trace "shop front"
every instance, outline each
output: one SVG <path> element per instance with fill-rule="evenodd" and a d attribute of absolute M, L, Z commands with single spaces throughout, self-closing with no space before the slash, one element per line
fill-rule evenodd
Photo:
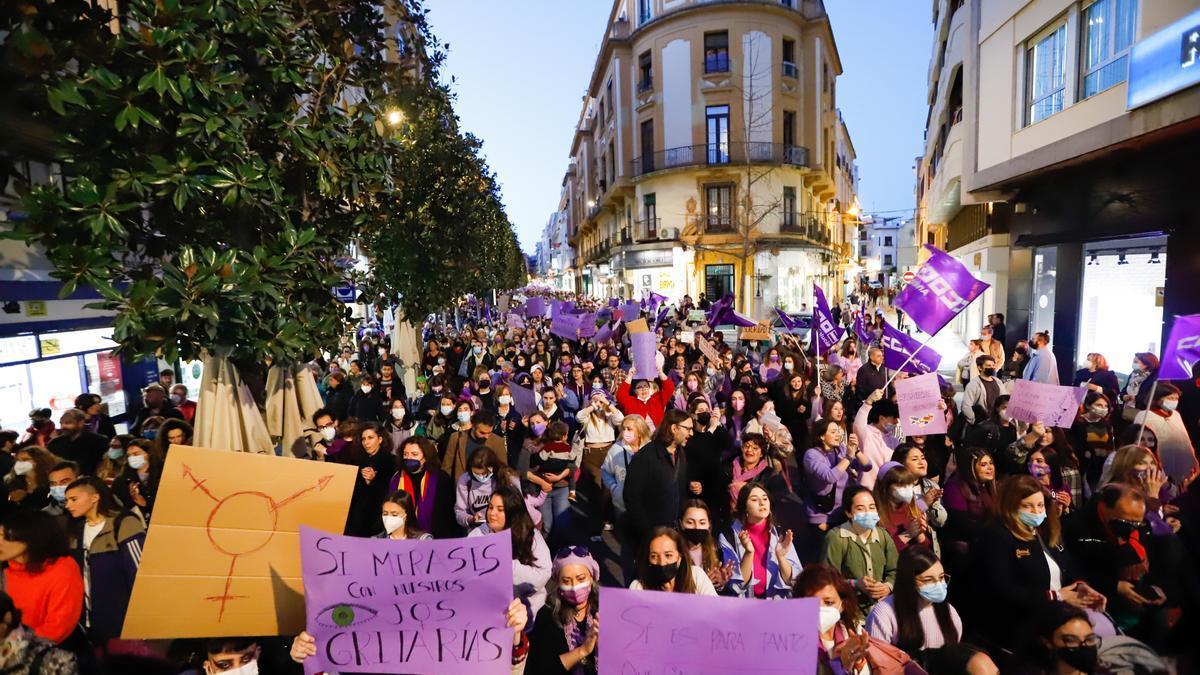
<path fill-rule="evenodd" d="M 820 249 L 809 247 L 758 252 L 755 263 L 756 294 L 759 310 L 755 318 L 767 320 L 772 309 L 778 307 L 790 313 L 812 312 L 813 304 L 813 286 L 818 284 L 833 303 L 841 294 L 842 278 L 834 270 L 831 254 Z"/>
<path fill-rule="evenodd" d="M 673 248 L 655 248 L 639 250 L 627 249 L 614 259 L 614 265 L 619 265 L 620 285 L 620 295 L 627 298 L 638 299 L 645 297 L 651 292 L 666 296 L 671 303 L 676 302 L 688 293 L 684 277 L 680 273 L 677 258 L 681 252 Z"/>

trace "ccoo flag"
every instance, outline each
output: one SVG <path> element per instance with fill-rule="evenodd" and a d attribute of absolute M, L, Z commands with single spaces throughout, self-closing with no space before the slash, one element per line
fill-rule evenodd
<path fill-rule="evenodd" d="M 818 285 L 814 284 L 814 291 L 816 310 L 814 317 L 814 327 L 817 333 L 816 343 L 819 355 L 823 355 L 844 337 L 845 331 L 837 325 L 833 318 L 824 294 L 822 290 Z"/>
<path fill-rule="evenodd" d="M 864 347 L 871 344 L 874 340 L 872 332 L 868 331 L 863 320 L 863 314 L 861 312 L 854 318 L 853 329 L 858 339 Z"/>
<path fill-rule="evenodd" d="M 936 372 L 942 356 L 927 346 L 922 346 L 920 341 L 896 329 L 884 320 L 883 327 L 883 334 L 880 340 L 880 344 L 884 352 L 884 365 L 890 369 L 919 374 Z M 914 355 L 910 361 L 909 355 Z"/>
<path fill-rule="evenodd" d="M 975 278 L 962 263 L 934 246 L 925 244 L 930 253 L 930 259 L 918 269 L 915 277 L 897 296 L 894 302 L 895 307 L 904 311 L 922 331 L 930 335 L 936 333 L 988 288 L 989 284 Z"/>
<path fill-rule="evenodd" d="M 1194 315 L 1176 316 L 1162 358 L 1158 376 L 1159 380 L 1183 380 L 1192 378 L 1192 368 L 1200 359 L 1200 314 Z"/>

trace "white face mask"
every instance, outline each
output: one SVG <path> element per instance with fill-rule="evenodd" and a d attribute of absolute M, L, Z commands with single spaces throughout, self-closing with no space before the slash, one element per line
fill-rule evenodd
<path fill-rule="evenodd" d="M 385 530 L 389 535 L 404 526 L 405 520 L 403 516 L 395 515 L 383 515 L 382 520 Z"/>
<path fill-rule="evenodd" d="M 363 394 L 368 394 L 372 391 L 373 387 L 368 385 L 362 385 L 360 388 Z"/>
<path fill-rule="evenodd" d="M 512 401 L 512 397 L 509 395 L 502 395 L 497 398 L 498 403 L 501 405 L 511 405 Z"/>
<path fill-rule="evenodd" d="M 404 419 L 406 413 L 403 408 L 395 408 L 391 410 L 391 415 L 394 420 L 401 421 Z"/>
<path fill-rule="evenodd" d="M 259 668 L 257 660 L 255 660 L 233 669 L 221 672 L 221 675 L 259 675 Z"/>
<path fill-rule="evenodd" d="M 471 413 L 468 411 L 461 411 L 457 413 L 457 420 L 462 424 L 466 424 L 470 422 L 471 417 Z"/>
<path fill-rule="evenodd" d="M 142 469 L 146 464 L 146 457 L 143 455 L 130 455 L 127 459 L 127 465 L 136 470 Z"/>
<path fill-rule="evenodd" d="M 902 486 L 893 488 L 893 495 L 895 500 L 902 503 L 910 503 L 914 498 L 916 491 L 915 486 L 908 485 L 910 486 Z"/>
<path fill-rule="evenodd" d="M 321 436 L 326 440 L 329 441 L 333 440 L 336 436 L 336 431 L 337 431 L 335 427 L 330 426 L 328 427 L 324 427 L 320 429 Z"/>
<path fill-rule="evenodd" d="M 169 398 L 174 405 L 179 406 L 183 401 L 183 397 L 178 394 L 171 394 Z"/>
<path fill-rule="evenodd" d="M 443 416 L 448 416 L 453 410 L 453 406 L 442 406 L 438 409 Z"/>
<path fill-rule="evenodd" d="M 16 475 L 21 476 L 25 475 L 32 471 L 34 467 L 33 461 L 22 460 L 14 463 L 13 470 Z"/>
<path fill-rule="evenodd" d="M 1172 412 L 1176 410 L 1179 403 L 1179 399 L 1163 399 L 1161 402 L 1161 407 L 1165 410 Z"/>
<path fill-rule="evenodd" d="M 836 607 L 828 606 L 821 606 L 819 609 L 819 624 L 820 632 L 824 633 L 832 629 L 841 620 L 841 613 Z"/>

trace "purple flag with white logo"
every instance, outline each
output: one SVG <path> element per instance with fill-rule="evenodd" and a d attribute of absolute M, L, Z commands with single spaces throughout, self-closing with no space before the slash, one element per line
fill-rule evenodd
<path fill-rule="evenodd" d="M 1200 314 L 1194 315 L 1176 316 L 1162 357 L 1158 376 L 1159 380 L 1183 380 L 1192 378 L 1192 367 L 1200 358 Z"/>
<path fill-rule="evenodd" d="M 853 327 L 855 334 L 863 346 L 868 345 L 873 341 L 874 337 L 871 331 L 867 330 L 863 317 L 863 314 L 859 313 L 854 320 Z"/>
<path fill-rule="evenodd" d="M 777 315 L 785 329 L 791 330 L 799 326 L 800 322 L 792 320 L 788 315 L 779 308 L 775 308 L 774 311 Z"/>
<path fill-rule="evenodd" d="M 832 316 L 825 296 L 822 289 L 815 283 L 813 289 L 816 302 L 816 310 L 814 314 L 814 329 L 816 330 L 818 355 L 824 354 L 844 337 L 845 331 L 837 325 Z"/>
<path fill-rule="evenodd" d="M 890 369 L 919 374 L 936 372 L 942 356 L 927 346 L 922 346 L 920 341 L 896 329 L 885 321 L 881 343 L 884 353 L 884 365 Z M 911 354 L 915 354 L 911 360 L 908 359 Z"/>
<path fill-rule="evenodd" d="M 658 313 L 656 320 L 653 326 L 655 330 L 661 326 L 671 308 L 667 305 L 664 305 Z"/>
<path fill-rule="evenodd" d="M 925 248 L 930 252 L 930 259 L 917 270 L 915 278 L 897 295 L 894 303 L 895 307 L 904 311 L 923 332 L 931 335 L 936 333 L 989 287 L 987 283 L 975 278 L 962 263 L 934 246 L 926 244 Z"/>

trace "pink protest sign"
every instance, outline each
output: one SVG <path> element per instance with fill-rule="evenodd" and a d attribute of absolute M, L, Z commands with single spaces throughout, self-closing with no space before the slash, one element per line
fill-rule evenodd
<path fill-rule="evenodd" d="M 505 532 L 479 537 L 439 540 L 398 540 L 338 536 L 301 526 L 300 536 L 307 630 L 316 640 L 317 653 L 304 661 L 306 673 L 328 672 L 501 674 L 511 672 L 512 629 L 505 626 L 505 611 L 513 596 L 511 536 Z"/>
<path fill-rule="evenodd" d="M 1078 409 L 1087 393 L 1087 388 L 1054 385 L 1023 380 L 1015 380 L 1012 384 L 1011 396 L 1008 406 L 1008 413 L 1011 418 L 1029 423 L 1042 422 L 1047 426 L 1069 428 L 1073 425 Z"/>
<path fill-rule="evenodd" d="M 750 602 L 742 598 L 701 596 L 690 594 L 642 591 L 605 587 L 601 592 L 605 619 L 600 647 L 599 669 L 600 675 L 665 675 L 673 673 L 783 673 L 809 675 L 816 673 L 818 651 L 821 647 L 818 634 L 818 600 L 810 598 Z"/>
<path fill-rule="evenodd" d="M 900 414 L 900 425 L 903 435 L 926 435 L 947 433 L 945 413 L 938 405 L 942 401 L 937 372 L 928 374 L 895 380 L 896 398 Z"/>

